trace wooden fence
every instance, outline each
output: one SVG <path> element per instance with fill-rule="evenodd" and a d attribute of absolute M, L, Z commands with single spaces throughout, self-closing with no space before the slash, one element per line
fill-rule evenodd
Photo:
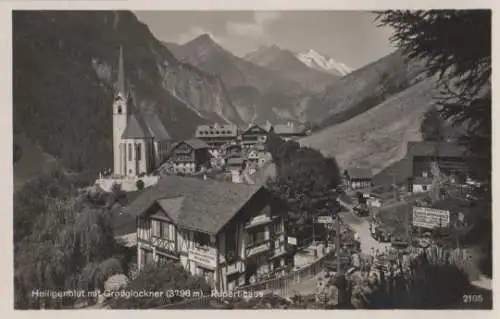
<path fill-rule="evenodd" d="M 261 281 L 254 284 L 247 285 L 236 288 L 237 291 L 262 291 L 271 292 L 283 296 L 287 296 L 293 289 L 294 285 L 304 280 L 315 276 L 325 268 L 325 263 L 328 258 L 334 256 L 335 252 L 332 250 L 314 262 L 304 267 L 294 271 L 282 277 Z"/>

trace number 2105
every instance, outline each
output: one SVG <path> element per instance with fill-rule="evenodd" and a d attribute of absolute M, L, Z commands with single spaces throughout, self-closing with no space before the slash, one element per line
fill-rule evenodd
<path fill-rule="evenodd" d="M 480 303 L 484 301 L 483 295 L 479 294 L 465 294 L 467 295 L 463 295 L 463 302 L 468 304 L 471 303 Z"/>

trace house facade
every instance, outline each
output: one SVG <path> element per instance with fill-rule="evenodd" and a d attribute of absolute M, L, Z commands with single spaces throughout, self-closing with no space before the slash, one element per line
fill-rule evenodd
<path fill-rule="evenodd" d="M 283 204 L 271 196 L 268 190 L 261 186 L 232 183 L 176 176 L 163 177 L 154 187 L 141 195 L 125 209 L 137 217 L 137 262 L 140 268 L 148 263 L 163 262 L 179 262 L 192 274 L 201 275 L 218 291 L 230 291 L 238 287 L 274 276 L 281 276 L 293 267 L 293 257 L 287 248 L 286 219 L 286 210 Z"/>
<path fill-rule="evenodd" d="M 412 192 L 420 192 L 431 191 L 435 175 L 435 168 L 438 167 L 439 171 L 448 176 L 460 176 L 465 180 L 468 173 L 466 151 L 464 148 L 452 143 L 440 142 L 409 142 L 407 148 L 407 152 L 411 162 L 411 176 L 408 189 Z"/>
<path fill-rule="evenodd" d="M 195 139 L 191 139 L 180 142 L 173 146 L 163 166 L 164 170 L 168 173 L 173 173 L 194 174 L 199 172 L 204 167 L 208 168 L 210 165 L 210 159 L 209 146 L 201 140 Z"/>
<path fill-rule="evenodd" d="M 195 138 L 203 141 L 212 149 L 218 149 L 227 144 L 237 141 L 238 137 L 238 127 L 233 124 L 223 124 L 216 123 L 208 125 L 201 125 L 197 127 L 195 134 Z"/>
<path fill-rule="evenodd" d="M 260 126 L 256 124 L 250 124 L 248 128 L 242 131 L 240 136 L 241 144 L 244 149 L 249 149 L 255 147 L 259 145 L 264 145 L 267 139 L 268 132 L 265 128 Z"/>
<path fill-rule="evenodd" d="M 347 184 L 348 188 L 352 190 L 367 189 L 373 186 L 373 181 L 372 183 L 373 176 L 371 170 L 362 168 L 349 168 L 345 170 L 344 174 Z"/>
<path fill-rule="evenodd" d="M 147 114 L 141 111 L 136 105 L 131 93 L 125 84 L 125 72 L 123 56 L 123 49 L 120 48 L 119 64 L 118 69 L 118 78 L 115 97 L 112 108 L 113 112 L 113 156 L 114 160 L 113 175 L 117 177 L 134 177 L 150 173 L 164 160 L 169 149 L 172 141 L 163 124 L 156 114 L 151 113 Z"/>
<path fill-rule="evenodd" d="M 272 131 L 286 141 L 290 140 L 294 140 L 307 136 L 307 130 L 305 126 L 301 124 L 296 124 L 291 121 L 290 121 L 285 124 L 281 124 L 275 125 L 272 127 Z"/>

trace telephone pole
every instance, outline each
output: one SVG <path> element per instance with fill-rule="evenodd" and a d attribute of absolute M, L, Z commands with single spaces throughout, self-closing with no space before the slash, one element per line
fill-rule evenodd
<path fill-rule="evenodd" d="M 336 242 L 335 246 L 337 258 L 337 273 L 340 273 L 341 271 L 340 252 L 340 218 L 338 213 L 337 211 L 336 222 Z"/>

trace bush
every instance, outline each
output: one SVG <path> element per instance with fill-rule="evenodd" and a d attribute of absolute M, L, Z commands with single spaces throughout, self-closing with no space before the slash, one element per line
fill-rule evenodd
<path fill-rule="evenodd" d="M 385 254 L 385 260 L 392 259 L 392 263 L 397 265 L 398 272 L 387 275 L 383 273 L 377 280 L 366 275 L 360 282 L 355 283 L 351 299 L 356 308 L 371 309 L 441 309 L 456 303 L 470 287 L 469 280 L 466 273 L 469 263 L 459 251 L 451 251 L 433 247 L 422 252 L 407 261 L 399 255 Z"/>
<path fill-rule="evenodd" d="M 136 183 L 136 186 L 138 190 L 140 190 L 144 189 L 145 184 L 144 184 L 143 180 L 139 179 Z"/>

